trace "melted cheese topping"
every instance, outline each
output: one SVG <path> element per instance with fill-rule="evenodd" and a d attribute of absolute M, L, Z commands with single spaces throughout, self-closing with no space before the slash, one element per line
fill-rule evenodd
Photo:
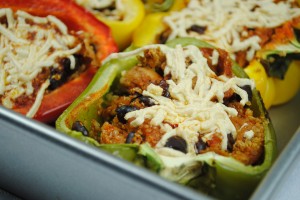
<path fill-rule="evenodd" d="M 217 46 L 223 48 L 232 53 L 240 51 L 247 51 L 246 58 L 249 62 L 254 56 L 256 51 L 260 49 L 260 38 L 255 35 L 248 37 L 248 34 L 244 29 L 244 27 L 251 28 L 266 27 L 264 28 L 273 28 L 281 25 L 285 22 L 295 17 L 300 16 L 300 9 L 292 6 L 294 0 L 282 1 L 275 3 L 271 0 L 246 0 L 242 1 L 238 0 L 191 0 L 188 7 L 179 12 L 174 12 L 170 15 L 164 18 L 164 22 L 171 28 L 172 32 L 169 36 L 168 40 L 178 37 L 187 37 L 189 36 L 208 41 Z M 193 31 L 188 31 L 192 25 L 197 25 L 201 27 L 207 27 L 203 35 Z M 246 39 L 241 38 L 243 37 L 247 37 Z"/>
<path fill-rule="evenodd" d="M 124 16 L 125 12 L 124 7 L 122 0 L 76 0 L 76 3 L 84 7 L 93 13 L 97 15 L 98 15 L 102 16 L 111 20 L 122 20 Z M 110 6 L 114 5 L 115 5 L 115 9 L 109 9 Z"/>
<path fill-rule="evenodd" d="M 249 85 L 253 88 L 255 83 L 251 80 L 234 77 L 230 78 L 223 76 L 225 75 L 218 76 L 210 69 L 205 58 L 199 48 L 192 46 L 183 47 L 179 45 L 174 49 L 163 45 L 149 45 L 131 52 L 112 54 L 104 61 L 106 62 L 110 59 L 136 55 L 141 55 L 145 49 L 158 48 L 166 55 L 167 65 L 164 70 L 164 75 L 171 74 L 172 78 L 167 81 L 172 99 L 162 96 L 162 88 L 156 85 L 151 84 L 143 91 L 143 95 L 151 97 L 156 103 L 156 105 L 127 113 L 125 119 L 133 119 L 131 126 L 138 126 L 142 124 L 145 119 L 150 119 L 152 124 L 159 126 L 166 132 L 156 146 L 160 153 L 166 151 L 169 156 L 171 151 L 177 151 L 169 149 L 167 151 L 164 146 L 168 138 L 177 135 L 185 139 L 188 145 L 188 154 L 195 155 L 195 143 L 198 141 L 199 133 L 203 134 L 207 137 L 211 137 L 214 133 L 220 133 L 222 136 L 222 149 L 227 150 L 227 134 L 231 133 L 235 139 L 236 135 L 236 130 L 230 119 L 230 116 L 237 116 L 237 110 L 233 108 L 225 106 L 223 102 L 224 93 L 231 89 L 242 98 L 240 103 L 244 105 L 248 102 L 248 96 L 246 92 L 239 87 Z M 192 60 L 192 64 L 186 65 L 186 59 Z M 178 124 L 177 128 L 172 128 L 169 124 Z M 219 57 L 217 50 L 212 57 Z M 173 153 L 172 155 L 180 156 L 183 153 Z"/>
<path fill-rule="evenodd" d="M 58 67 L 59 58 L 67 57 L 71 60 L 71 69 L 75 67 L 75 59 L 73 55 L 81 50 L 82 45 L 77 43 L 75 36 L 69 34 L 66 25 L 54 16 L 40 17 L 33 16 L 23 11 L 18 11 L 15 13 L 10 9 L 0 9 L 0 18 L 6 19 L 6 23 L 0 24 L 0 94 L 2 97 L 2 104 L 6 107 L 13 108 L 14 104 L 14 100 L 24 94 L 28 96 L 34 95 L 34 89 L 32 83 L 33 79 L 41 72 L 43 68 Z M 28 117 L 33 117 L 40 105 L 45 91 L 49 85 L 49 81 L 45 81 L 37 93 L 34 104 L 27 114 Z"/>

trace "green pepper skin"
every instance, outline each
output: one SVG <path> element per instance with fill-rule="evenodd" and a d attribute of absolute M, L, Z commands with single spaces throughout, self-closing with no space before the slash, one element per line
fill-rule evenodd
<path fill-rule="evenodd" d="M 147 0 L 146 2 L 145 0 L 144 6 L 145 4 L 145 8 L 148 13 L 155 12 L 161 12 L 168 11 L 173 5 L 175 0 L 165 0 L 161 3 L 159 3 L 155 1 L 151 0 Z"/>
<path fill-rule="evenodd" d="M 258 92 L 254 89 L 251 107 L 255 116 L 265 116 L 266 121 L 265 126 L 265 134 L 264 157 L 260 165 L 250 166 L 246 166 L 233 158 L 220 156 L 213 153 L 208 153 L 197 156 L 193 159 L 192 163 L 196 163 L 197 168 L 193 168 L 197 176 L 193 178 L 193 174 L 185 179 L 178 180 L 179 183 L 186 184 L 192 187 L 219 198 L 226 199 L 244 199 L 249 197 L 259 182 L 263 177 L 271 166 L 276 157 L 277 152 L 276 147 L 276 140 L 274 130 L 260 96 Z M 136 56 L 125 58 L 113 59 L 103 65 L 97 73 L 89 86 L 59 118 L 56 122 L 56 126 L 57 130 L 68 134 L 86 143 L 91 144 L 115 155 L 116 152 L 120 152 L 117 156 L 150 169 L 162 175 L 164 165 L 160 158 L 148 144 L 139 145 L 129 144 L 116 144 L 112 145 L 100 144 L 95 140 L 91 138 L 83 136 L 81 133 L 71 130 L 72 124 L 75 120 L 79 120 L 84 123 L 88 130 L 91 128 L 91 119 L 100 120 L 97 114 L 97 109 L 100 104 L 102 98 L 110 89 L 114 85 L 114 81 L 120 77 L 122 71 L 133 67 L 138 61 Z M 199 40 L 188 38 L 180 38 L 169 42 L 167 45 L 173 47 L 179 44 L 184 46 L 189 45 L 194 45 L 200 47 L 206 47 L 213 48 L 213 46 Z M 246 78 L 246 74 L 237 64 L 233 64 L 233 71 L 236 76 Z"/>

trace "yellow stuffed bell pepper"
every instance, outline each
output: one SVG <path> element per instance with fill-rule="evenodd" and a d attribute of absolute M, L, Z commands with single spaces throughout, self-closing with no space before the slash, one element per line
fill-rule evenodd
<path fill-rule="evenodd" d="M 119 50 L 123 50 L 131 44 L 133 31 L 137 28 L 142 21 L 145 15 L 145 8 L 143 2 L 140 0 L 108 0 L 104 1 L 90 0 L 76 0 L 77 3 L 93 13 L 98 19 L 107 25 L 111 28 L 113 37 L 115 40 L 119 48 Z"/>
<path fill-rule="evenodd" d="M 285 23 L 281 26 L 275 29 L 274 33 L 270 42 L 267 43 L 261 50 L 257 51 L 255 60 L 254 60 L 244 69 L 250 78 L 254 79 L 257 85 L 261 85 L 261 90 L 259 87 L 259 90 L 262 94 L 263 99 L 267 107 L 284 104 L 290 100 L 299 92 L 300 86 L 300 15 L 292 20 Z M 259 83 L 260 78 L 264 80 Z M 264 88 L 266 88 L 264 92 Z"/>
<path fill-rule="evenodd" d="M 168 12 L 156 12 L 148 14 L 140 25 L 134 32 L 133 37 L 133 46 L 138 47 L 145 45 L 159 43 L 164 43 L 165 41 L 162 42 L 163 38 L 160 38 L 162 32 L 163 32 L 168 28 L 166 24 L 162 22 L 164 17 L 169 15 L 170 13 L 174 11 L 178 11 L 184 8 L 188 4 L 188 0 L 175 0 Z"/>
<path fill-rule="evenodd" d="M 286 13 L 286 18 L 277 18 L 278 13 L 274 12 L 272 16 L 260 11 L 259 1 L 255 1 L 247 0 L 239 5 L 233 4 L 228 8 L 219 13 L 219 9 L 226 6 L 225 1 L 218 0 L 218 4 L 213 4 L 209 1 L 204 1 L 190 0 L 189 4 L 180 12 L 157 13 L 148 15 L 138 29 L 134 32 L 133 43 L 136 46 L 140 46 L 153 43 L 164 43 L 174 38 L 189 37 L 205 40 L 218 47 L 226 49 L 240 66 L 247 67 L 246 71 L 250 77 L 255 80 L 262 95 L 267 108 L 273 105 L 277 105 L 285 103 L 294 97 L 299 90 L 300 80 L 300 71 L 297 60 L 300 60 L 300 21 L 299 6 L 290 2 L 270 3 L 275 8 L 281 11 L 283 7 L 289 7 L 289 13 L 295 13 L 294 15 Z M 248 17 L 250 14 L 259 16 L 266 20 L 278 19 L 277 23 L 266 25 L 258 19 Z M 223 16 L 220 18 L 211 18 L 207 16 Z M 257 6 L 255 10 L 247 2 Z M 241 12 L 241 4 L 245 10 Z M 270 7 L 265 7 L 271 12 Z M 254 24 L 253 27 L 247 24 Z M 234 20 L 239 18 L 243 20 Z"/>
<path fill-rule="evenodd" d="M 267 109 L 274 105 L 279 105 L 287 102 L 293 98 L 298 92 L 300 88 L 300 61 L 295 60 L 290 63 L 283 79 L 278 78 L 274 77 L 269 77 L 264 67 L 259 60 L 253 60 L 245 69 L 245 71 L 251 79 L 255 81 L 257 89 L 259 90 L 263 99 L 265 106 Z"/>
<path fill-rule="evenodd" d="M 275 84 L 273 79 L 268 77 L 268 76 L 264 68 L 261 63 L 257 60 L 253 60 L 249 65 L 249 66 L 245 68 L 245 72 L 247 73 L 250 78 L 254 80 L 256 84 L 256 88 L 260 91 L 261 95 L 262 98 L 266 108 L 268 109 L 273 103 L 275 96 Z"/>
<path fill-rule="evenodd" d="M 273 103 L 273 105 L 277 105 L 282 104 L 288 101 L 294 97 L 296 95 L 300 88 L 300 61 L 293 61 L 290 65 L 285 75 L 285 79 L 283 80 L 274 77 L 274 81 L 276 90 L 275 97 Z"/>

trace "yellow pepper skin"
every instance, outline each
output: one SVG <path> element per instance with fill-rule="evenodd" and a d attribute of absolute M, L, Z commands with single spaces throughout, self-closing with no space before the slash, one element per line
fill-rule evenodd
<path fill-rule="evenodd" d="M 124 50 L 127 47 L 131 44 L 132 40 L 132 35 L 134 31 L 140 24 L 144 18 L 145 14 L 145 10 L 144 5 L 141 0 L 122 0 L 122 3 L 124 7 L 124 18 L 122 21 L 114 20 L 95 14 L 98 19 L 110 27 L 112 32 L 113 37 L 115 40 L 117 44 L 120 51 Z"/>
<path fill-rule="evenodd" d="M 287 102 L 293 98 L 298 92 L 300 88 L 300 61 L 292 61 L 292 63 L 290 64 L 285 76 L 284 80 L 279 79 L 275 78 L 274 79 L 275 89 L 276 87 L 275 97 L 272 105 L 279 105 Z"/>
<path fill-rule="evenodd" d="M 275 86 L 273 78 L 269 78 L 264 68 L 261 63 L 257 60 L 254 60 L 250 62 L 250 63 L 245 69 L 245 71 L 250 78 L 255 82 L 257 88 L 261 95 L 266 108 L 266 109 L 270 108 L 274 100 L 275 96 Z"/>
<path fill-rule="evenodd" d="M 141 24 L 135 31 L 133 35 L 133 46 L 139 47 L 145 45 L 158 43 L 156 41 L 157 36 L 164 31 L 167 27 L 163 22 L 162 24 L 163 17 L 167 15 L 167 13 L 159 12 L 155 13 L 153 13 L 146 16 Z"/>
<path fill-rule="evenodd" d="M 262 64 L 258 60 L 254 60 L 245 68 L 245 72 L 246 72 L 250 78 L 254 80 L 257 88 L 260 92 L 264 102 L 265 106 L 267 109 L 273 106 L 283 104 L 290 100 L 296 95 L 300 88 L 300 61 L 292 61 L 285 75 L 284 80 L 268 77 L 268 76 Z"/>
<path fill-rule="evenodd" d="M 133 46 L 138 47 L 145 46 L 143 45 L 153 44 L 157 43 L 157 38 L 161 33 L 167 29 L 167 27 L 163 22 L 163 18 L 169 14 L 170 12 L 177 11 L 182 9 L 187 6 L 188 1 L 186 0 L 175 0 L 174 3 L 168 12 L 158 12 L 147 14 L 143 21 L 138 28 L 134 31 L 133 38 L 133 43 L 132 41 Z"/>

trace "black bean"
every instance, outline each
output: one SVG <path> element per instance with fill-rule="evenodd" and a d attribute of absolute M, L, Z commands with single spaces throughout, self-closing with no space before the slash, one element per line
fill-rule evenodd
<path fill-rule="evenodd" d="M 240 88 L 244 90 L 247 92 L 249 101 L 252 101 L 252 90 L 250 85 L 246 85 Z"/>
<path fill-rule="evenodd" d="M 223 101 L 224 99 L 224 105 L 228 105 L 231 102 L 237 102 L 241 101 L 241 99 L 240 95 L 239 95 L 235 93 L 233 95 L 228 98 L 224 98 Z M 250 85 L 246 85 L 241 87 L 240 88 L 247 92 L 249 102 L 250 101 L 252 101 L 252 96 L 253 96 L 251 87 Z"/>
<path fill-rule="evenodd" d="M 50 84 L 48 88 L 51 90 L 53 90 L 59 87 L 63 83 L 62 80 L 63 75 L 58 71 L 56 69 L 52 68 L 50 72 L 50 79 L 49 77 Z"/>
<path fill-rule="evenodd" d="M 188 33 L 190 31 L 197 32 L 199 34 L 204 34 L 207 28 L 206 26 L 194 25 L 193 25 L 188 29 Z"/>
<path fill-rule="evenodd" d="M 156 67 L 155 70 L 156 74 L 157 73 L 162 77 L 164 77 L 164 72 L 162 68 L 160 67 Z"/>
<path fill-rule="evenodd" d="M 72 130 L 74 130 L 80 132 L 85 136 L 88 136 L 89 134 L 88 130 L 86 128 L 83 124 L 83 123 L 79 121 L 75 121 L 72 126 Z"/>
<path fill-rule="evenodd" d="M 165 80 L 161 80 L 159 84 L 159 85 L 163 90 L 162 96 L 169 98 L 171 97 L 171 96 L 168 90 L 169 86 L 167 82 Z"/>
<path fill-rule="evenodd" d="M 152 98 L 148 96 L 144 96 L 138 93 L 136 94 L 137 96 L 131 99 L 131 102 L 133 102 L 138 99 L 138 100 L 146 106 L 149 107 L 155 105 L 155 102 Z"/>
<path fill-rule="evenodd" d="M 83 55 L 79 54 L 74 54 L 75 62 L 75 69 L 72 70 L 72 73 L 79 69 L 81 65 L 86 64 L 92 63 L 90 62 L 92 61 L 91 58 L 85 57 Z"/>
<path fill-rule="evenodd" d="M 207 143 L 202 140 L 202 138 L 198 138 L 200 139 L 198 141 L 195 145 L 197 152 L 195 153 L 200 153 L 201 151 L 206 149 L 207 147 Z"/>
<path fill-rule="evenodd" d="M 227 134 L 227 150 L 230 152 L 234 151 L 233 150 L 233 146 L 235 142 L 235 141 L 233 137 L 232 133 L 228 133 L 230 134 Z"/>
<path fill-rule="evenodd" d="M 127 113 L 130 112 L 137 110 L 138 109 L 134 106 L 126 105 L 122 105 L 124 106 L 121 106 L 116 109 L 117 117 L 120 122 L 124 124 L 126 123 L 126 119 L 124 118 Z"/>
<path fill-rule="evenodd" d="M 126 143 L 127 144 L 131 143 L 133 138 L 134 138 L 135 134 L 135 132 L 130 132 L 127 137 L 126 140 L 125 144 Z"/>
<path fill-rule="evenodd" d="M 63 84 L 66 80 L 68 75 L 71 73 L 70 70 L 70 62 L 69 58 L 63 58 L 60 62 L 61 65 L 59 67 L 55 68 L 51 68 L 50 73 L 50 77 L 49 81 L 50 81 L 49 89 L 52 90 L 56 89 L 57 88 Z"/>
<path fill-rule="evenodd" d="M 66 71 L 70 71 L 70 68 L 71 62 L 69 58 L 63 58 L 60 63 L 62 64 L 60 65 L 62 65 L 64 70 Z"/>
<path fill-rule="evenodd" d="M 50 73 L 50 84 L 49 89 L 52 90 L 56 89 L 57 88 L 66 82 L 70 76 L 80 69 L 81 66 L 83 66 L 83 64 L 89 64 L 91 61 L 91 59 L 79 54 L 74 54 L 75 62 L 75 68 L 73 69 L 71 69 L 71 62 L 69 58 L 63 58 L 60 60 L 60 64 L 59 66 L 55 68 L 51 68 Z"/>
<path fill-rule="evenodd" d="M 167 141 L 165 145 L 165 147 L 167 147 L 180 151 L 184 153 L 187 153 L 187 144 L 185 140 L 181 137 L 177 136 L 173 136 L 171 137 L 167 140 Z"/>
<path fill-rule="evenodd" d="M 150 106 L 148 107 L 155 105 L 155 103 L 153 99 L 151 97 L 147 96 L 140 96 L 138 97 L 140 101 L 141 102 L 146 106 Z"/>
<path fill-rule="evenodd" d="M 50 72 L 50 84 L 49 89 L 53 90 L 57 88 L 63 84 L 65 82 L 66 82 L 68 75 L 69 77 L 72 73 L 70 67 L 70 59 L 68 58 L 62 58 L 60 62 L 61 65 L 60 66 L 56 68 L 52 68 Z"/>
<path fill-rule="evenodd" d="M 167 30 L 163 32 L 159 35 L 157 39 L 159 41 L 156 41 L 160 44 L 165 44 L 167 42 L 168 38 L 171 33 L 171 30 Z"/>
<path fill-rule="evenodd" d="M 5 17 L 0 17 L 0 24 L 4 25 L 6 28 L 8 25 L 7 18 Z"/>

